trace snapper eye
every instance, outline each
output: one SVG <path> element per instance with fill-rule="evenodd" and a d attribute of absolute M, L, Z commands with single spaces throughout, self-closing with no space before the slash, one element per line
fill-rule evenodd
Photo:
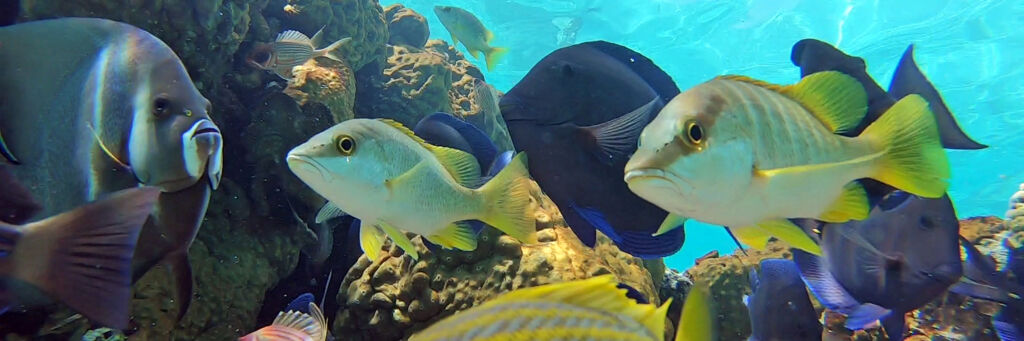
<path fill-rule="evenodd" d="M 686 123 L 685 128 L 683 133 L 686 137 L 689 143 L 694 145 L 698 145 L 703 142 L 705 137 L 704 132 L 701 126 L 698 122 L 694 121 L 690 121 Z"/>
<path fill-rule="evenodd" d="M 338 137 L 336 141 L 336 145 L 339 152 L 344 156 L 348 156 L 353 153 L 356 146 L 353 138 L 347 135 L 343 135 Z"/>

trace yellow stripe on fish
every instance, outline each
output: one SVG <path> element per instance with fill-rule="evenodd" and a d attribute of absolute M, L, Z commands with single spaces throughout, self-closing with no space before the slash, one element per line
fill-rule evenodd
<path fill-rule="evenodd" d="M 473 156 L 459 150 L 428 144 L 397 122 L 381 119 L 352 119 L 325 130 L 291 151 L 287 158 L 290 169 L 311 188 L 329 200 L 330 204 L 361 220 L 360 235 L 361 245 L 369 259 L 377 259 L 386 236 L 410 256 L 418 259 L 418 252 L 405 232 L 414 233 L 444 247 L 471 250 L 476 248 L 476 236 L 469 226 L 460 222 L 468 220 L 482 221 L 525 243 L 536 242 L 534 218 L 530 207 L 529 178 L 523 154 L 517 155 L 510 164 L 479 189 L 470 188 L 480 183 L 480 169 Z"/>
<path fill-rule="evenodd" d="M 918 196 L 934 198 L 944 195 L 950 177 L 949 162 L 939 140 L 938 127 L 926 101 L 918 95 L 905 96 L 855 138 L 837 134 L 850 131 L 860 124 L 867 111 L 867 97 L 862 86 L 853 78 L 834 70 L 808 75 L 795 85 L 781 86 L 740 76 L 723 76 L 698 85 L 674 98 L 643 131 L 638 149 L 626 166 L 625 179 L 633 192 L 677 216 L 732 227 L 738 238 L 757 247 L 773 236 L 813 253 L 821 253 L 816 244 L 787 218 L 812 218 L 834 223 L 864 219 L 868 216 L 867 195 L 857 179 L 872 178 Z"/>
<path fill-rule="evenodd" d="M 625 296 L 625 289 L 619 289 L 613 275 L 604 275 L 593 278 L 520 289 L 502 295 L 492 300 L 444 319 L 411 337 L 411 341 L 448 340 L 567 340 L 664 340 L 665 328 L 665 318 L 671 299 L 659 306 L 639 303 Z M 683 311 L 692 317 L 683 316 L 686 325 L 678 329 L 676 340 L 714 340 L 715 321 L 705 291 L 693 290 L 696 294 L 687 300 Z"/>

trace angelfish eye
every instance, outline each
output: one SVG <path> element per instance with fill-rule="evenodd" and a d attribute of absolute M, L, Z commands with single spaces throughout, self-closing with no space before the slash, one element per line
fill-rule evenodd
<path fill-rule="evenodd" d="M 337 148 L 340 153 L 344 156 L 350 156 L 354 151 L 355 147 L 355 142 L 353 138 L 347 135 L 343 135 L 338 137 L 336 141 Z"/>
<path fill-rule="evenodd" d="M 153 114 L 156 116 L 160 116 L 164 114 L 169 111 L 170 105 L 170 101 L 165 98 L 157 98 L 153 104 Z"/>
<path fill-rule="evenodd" d="M 704 139 L 704 132 L 701 126 L 698 122 L 694 121 L 690 121 L 686 123 L 685 128 L 684 134 L 686 135 L 688 141 L 692 144 L 697 145 L 702 143 Z"/>

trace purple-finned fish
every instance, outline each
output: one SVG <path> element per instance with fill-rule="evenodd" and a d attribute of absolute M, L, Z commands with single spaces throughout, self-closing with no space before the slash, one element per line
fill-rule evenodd
<path fill-rule="evenodd" d="M 333 53 L 341 46 L 350 41 L 352 37 L 347 37 L 339 40 L 322 49 L 315 49 L 322 39 L 323 27 L 311 38 L 300 32 L 293 30 L 287 30 L 279 34 L 273 43 L 263 45 L 256 47 L 246 60 L 250 65 L 259 69 L 272 71 L 279 76 L 285 79 L 292 79 L 292 69 L 296 66 L 304 64 L 309 60 L 318 57 L 325 57 L 337 61 L 342 61 L 340 56 Z"/>

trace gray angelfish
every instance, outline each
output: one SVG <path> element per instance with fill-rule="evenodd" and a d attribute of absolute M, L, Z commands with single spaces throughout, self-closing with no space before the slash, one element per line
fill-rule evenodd
<path fill-rule="evenodd" d="M 18 164 L 10 170 L 43 202 L 41 216 L 48 216 L 77 207 L 110 192 L 142 185 L 158 187 L 162 192 L 153 215 L 146 223 L 139 238 L 141 247 L 133 258 L 133 274 L 136 279 L 157 263 L 167 263 L 175 278 L 179 319 L 191 302 L 192 280 L 186 253 L 200 225 L 211 191 L 217 187 L 222 173 L 221 157 L 222 139 L 219 129 L 210 118 L 210 103 L 196 88 L 178 57 L 164 42 L 147 32 L 131 25 L 99 18 L 62 18 L 29 22 L 0 28 L 0 111 L 1 150 L 9 162 Z"/>

